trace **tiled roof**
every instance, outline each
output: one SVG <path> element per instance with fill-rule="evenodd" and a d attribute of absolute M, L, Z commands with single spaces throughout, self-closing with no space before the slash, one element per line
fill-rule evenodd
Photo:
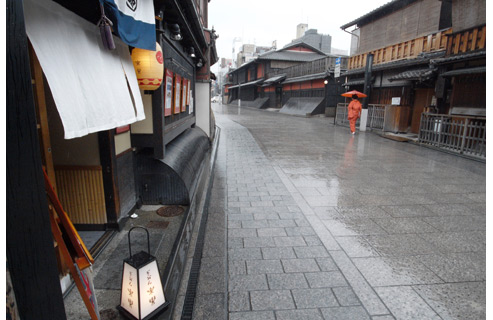
<path fill-rule="evenodd" d="M 480 67 L 466 68 L 448 71 L 442 74 L 443 77 L 450 77 L 460 75 L 469 74 L 486 73 L 486 66 L 482 66 Z"/>
<path fill-rule="evenodd" d="M 342 85 L 345 86 L 360 85 L 365 83 L 365 79 L 363 78 L 359 79 L 355 79 L 350 81 L 347 81 L 347 82 Z"/>
<path fill-rule="evenodd" d="M 470 59 L 486 57 L 486 51 L 479 51 L 475 52 L 467 53 L 454 55 L 452 56 L 442 57 L 430 60 L 431 65 L 432 64 L 439 64 L 451 62 L 455 62 L 461 60 L 466 60 Z"/>
<path fill-rule="evenodd" d="M 268 79 L 264 81 L 264 85 L 268 85 L 272 83 L 278 82 L 284 80 L 286 78 L 286 74 L 281 74 L 276 76 L 275 76 Z"/>
<path fill-rule="evenodd" d="M 263 81 L 265 79 L 256 79 L 258 80 L 254 80 L 246 83 L 237 84 L 233 86 L 229 87 L 229 89 L 233 89 L 239 87 L 243 87 L 257 84 Z"/>
<path fill-rule="evenodd" d="M 400 73 L 394 76 L 389 78 L 389 81 L 402 80 L 425 80 L 430 78 L 435 74 L 436 70 L 437 69 L 424 68 L 426 69 L 423 69 L 411 70 Z"/>
<path fill-rule="evenodd" d="M 323 78 L 328 74 L 324 72 L 322 73 L 312 74 L 308 75 L 291 78 L 288 79 L 283 82 L 283 84 L 293 83 L 298 82 L 311 80 L 316 79 L 321 79 Z"/>

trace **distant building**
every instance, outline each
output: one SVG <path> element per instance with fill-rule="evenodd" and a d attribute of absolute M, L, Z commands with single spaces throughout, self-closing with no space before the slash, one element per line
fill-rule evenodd
<path fill-rule="evenodd" d="M 257 46 L 253 44 L 244 44 L 241 48 L 240 52 L 237 55 L 236 65 L 238 67 L 253 60 L 262 54 L 272 50 L 276 50 L 274 46 L 276 42 L 274 41 L 272 47 L 261 46 Z"/>
<path fill-rule="evenodd" d="M 331 50 L 331 54 L 335 55 L 348 56 L 348 50 L 340 49 L 332 47 Z"/>
<path fill-rule="evenodd" d="M 308 24 L 305 24 L 301 23 L 297 25 L 296 39 L 302 37 L 308 28 Z"/>
<path fill-rule="evenodd" d="M 223 93 L 223 103 L 240 104 L 244 106 L 260 108 L 279 108 L 281 113 L 304 115 L 309 114 L 324 114 L 328 108 L 334 114 L 337 103 L 345 101 L 341 96 L 342 88 L 334 76 L 335 64 L 338 57 L 329 55 L 303 42 L 287 45 L 279 50 L 272 50 L 260 55 L 254 60 L 243 65 L 227 74 L 229 79 L 224 82 Z M 348 57 L 342 57 L 341 62 L 341 69 L 346 70 Z"/>
<path fill-rule="evenodd" d="M 221 58 L 221 60 L 220 67 L 222 68 L 231 67 L 233 64 L 233 60 L 231 59 Z"/>
<path fill-rule="evenodd" d="M 302 36 L 294 40 L 289 44 L 285 46 L 285 47 L 300 43 L 305 43 L 321 51 L 326 54 L 331 54 L 331 36 L 327 35 L 319 34 L 316 29 L 310 29 L 306 31 Z M 297 26 L 297 36 L 300 31 L 302 24 Z"/>

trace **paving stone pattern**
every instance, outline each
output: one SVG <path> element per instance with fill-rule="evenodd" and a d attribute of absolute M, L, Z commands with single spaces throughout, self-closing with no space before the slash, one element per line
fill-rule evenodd
<path fill-rule="evenodd" d="M 203 281 L 194 313 L 198 319 L 485 319 L 485 164 L 410 144 L 387 140 L 369 132 L 350 135 L 347 128 L 333 126 L 327 118 L 299 118 L 270 112 L 214 104 L 217 125 L 222 128 L 211 205 L 212 211 L 222 213 L 216 222 L 224 227 L 223 231 L 209 221 L 206 245 L 199 283 Z M 225 250 L 209 257 L 215 243 Z M 228 307 L 226 313 L 220 311 L 220 306 Z M 217 280 L 209 273 L 218 273 Z"/>

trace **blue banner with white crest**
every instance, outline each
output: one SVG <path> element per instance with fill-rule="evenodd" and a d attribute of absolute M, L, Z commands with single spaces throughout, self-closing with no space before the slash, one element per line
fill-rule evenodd
<path fill-rule="evenodd" d="M 113 23 L 114 32 L 120 37 L 123 42 L 130 46 L 153 51 L 156 50 L 155 21 L 154 5 L 152 0 L 99 0 L 104 6 L 105 12 L 108 17 Z"/>

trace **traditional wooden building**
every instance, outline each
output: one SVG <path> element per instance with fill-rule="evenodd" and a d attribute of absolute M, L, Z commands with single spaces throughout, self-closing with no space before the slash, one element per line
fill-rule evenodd
<path fill-rule="evenodd" d="M 334 115 L 336 104 L 344 100 L 339 96 L 342 92 L 340 84 L 334 76 L 337 59 L 339 63 L 339 68 L 345 72 L 347 65 L 347 57 L 340 58 L 334 55 L 326 54 L 308 44 L 299 41 L 285 46 L 283 49 L 266 53 L 235 70 L 229 73 L 229 83 L 225 85 L 225 91 L 229 98 L 228 102 L 236 105 L 241 96 L 241 105 L 252 106 L 260 108 L 278 108 L 283 113 L 305 116 L 325 113 L 328 108 L 328 115 Z"/>
<path fill-rule="evenodd" d="M 457 0 L 449 1 L 427 0 L 394 0 L 353 21 L 342 26 L 344 30 L 355 25 L 351 56 L 348 65 L 348 71 L 342 75 L 346 77 L 346 88 L 364 91 L 366 61 L 372 61 L 368 92 L 369 114 L 367 127 L 395 132 L 406 132 L 416 134 L 420 143 L 448 151 L 482 159 L 486 157 L 486 13 L 484 0 Z M 345 108 L 342 104 L 338 110 L 337 123 L 345 123 Z"/>
<path fill-rule="evenodd" d="M 241 99 L 241 104 L 254 106 L 260 108 L 269 106 L 271 107 L 275 106 L 280 107 L 281 101 L 277 100 L 271 92 L 272 88 L 263 91 L 261 86 L 264 81 L 268 80 L 273 84 L 281 81 L 282 77 L 275 79 L 269 79 L 268 76 L 279 70 L 294 66 L 304 62 L 313 61 L 325 57 L 324 53 L 304 43 L 298 43 L 279 50 L 267 52 L 261 55 L 256 59 L 242 65 L 228 74 L 230 85 L 226 85 L 224 90 L 228 95 L 228 103 L 236 103 Z"/>
<path fill-rule="evenodd" d="M 430 65 L 438 70 L 438 75 L 435 86 L 435 95 L 437 99 L 437 109 L 422 114 L 419 139 L 420 143 L 444 150 L 486 160 L 486 0 L 452 0 L 452 33 L 447 34 L 446 56 L 430 60 Z"/>
<path fill-rule="evenodd" d="M 445 54 L 447 39 L 446 35 L 452 32 L 451 5 L 449 1 L 425 0 L 394 0 L 340 27 L 344 30 L 354 26 L 353 35 L 352 50 L 348 65 L 348 71 L 342 75 L 348 78 L 344 86 L 349 90 L 354 89 L 364 92 L 364 78 L 367 59 L 371 54 L 373 61 L 368 103 L 378 105 L 389 105 L 386 121 L 386 130 L 397 132 L 411 132 L 418 133 L 420 117 L 424 107 L 436 105 L 436 98 L 434 98 L 434 86 L 437 73 L 437 69 L 430 66 L 430 60 L 438 58 Z"/>
<path fill-rule="evenodd" d="M 116 48 L 113 52 L 106 49 L 97 25 L 102 13 L 99 1 L 77 3 L 70 1 L 26 1 L 7 2 L 7 120 L 9 124 L 7 131 L 7 186 L 7 258 L 20 319 L 65 319 L 61 287 L 49 218 L 42 168 L 46 170 L 50 181 L 69 216 L 78 230 L 99 230 L 112 232 L 120 230 L 131 213 L 142 204 L 178 204 L 191 208 L 201 168 L 214 134 L 214 125 L 210 107 L 210 66 L 217 61 L 214 30 L 208 29 L 207 12 L 208 0 L 171 1 L 154 0 L 152 39 L 163 49 L 154 51 L 155 59 L 164 66 L 163 74 L 155 76 L 163 80 L 152 91 L 139 85 L 146 84 L 139 78 L 139 67 L 131 62 L 136 50 L 113 35 Z M 177 233 L 178 242 L 164 244 L 182 251 L 177 257 L 186 257 L 190 234 L 182 231 Z M 180 261 L 169 268 L 171 282 L 179 282 L 184 263 Z M 186 211 L 183 228 L 190 228 L 196 213 Z"/>

